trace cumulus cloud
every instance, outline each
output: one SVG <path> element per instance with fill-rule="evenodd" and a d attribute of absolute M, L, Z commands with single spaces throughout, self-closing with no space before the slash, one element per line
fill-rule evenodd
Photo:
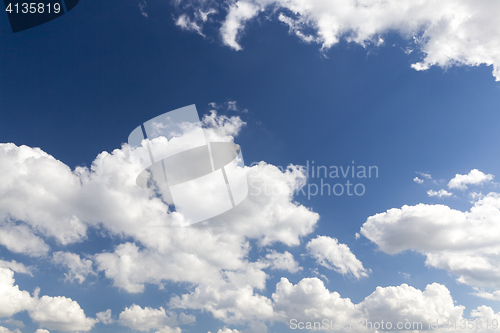
<path fill-rule="evenodd" d="M 350 250 L 347 245 L 339 243 L 337 239 L 324 236 L 319 236 L 312 240 L 306 245 L 309 255 L 316 259 L 317 264 L 336 271 L 344 275 L 350 274 L 357 278 L 367 277 L 369 272 Z"/>
<path fill-rule="evenodd" d="M 318 214 L 294 201 L 293 194 L 307 182 L 304 168 L 291 165 L 284 171 L 263 162 L 245 168 L 251 192 L 246 200 L 233 209 L 207 222 L 183 228 L 181 214 L 171 210 L 155 188 L 143 189 L 136 186 L 135 177 L 141 171 L 140 164 L 131 156 L 127 145 L 110 153 L 104 152 L 97 156 L 90 168 L 79 167 L 74 170 L 37 148 L 4 144 L 0 146 L 0 166 L 9 178 L 4 182 L 0 181 L 0 199 L 10 201 L 10 205 L 0 204 L 0 215 L 4 220 L 4 230 L 15 229 L 20 236 L 15 243 L 1 243 L 12 251 L 35 256 L 46 256 L 50 249 L 43 239 L 52 238 L 56 246 L 84 241 L 88 228 L 98 228 L 128 241 L 110 250 L 85 258 L 75 253 L 54 251 L 51 262 L 67 269 L 66 279 L 81 283 L 90 275 L 95 275 L 93 264 L 117 287 L 132 293 L 142 292 L 148 282 L 162 286 L 164 281 L 187 282 L 193 286 L 190 292 L 173 297 L 169 302 L 170 308 L 203 310 L 228 323 L 250 323 L 258 332 L 262 327 L 262 322 L 273 319 L 274 314 L 271 300 L 256 291 L 264 290 L 267 277 L 265 268 L 296 272 L 300 269 L 290 252 L 279 253 L 273 250 L 256 262 L 249 262 L 250 240 L 255 240 L 259 247 L 264 248 L 280 243 L 290 247 L 299 245 L 302 238 L 312 232 L 319 218 Z M 76 302 L 66 297 L 34 297 L 15 288 L 12 281 L 9 292 L 21 293 L 27 299 L 18 306 L 6 308 L 7 315 L 27 310 L 33 321 L 47 329 L 88 331 L 97 322 L 112 324 L 111 310 L 98 313 L 96 319 L 88 318 Z M 177 325 L 192 322 L 194 317 L 161 308 L 157 309 L 132 305 L 119 314 L 118 323 L 131 329 L 165 332 L 181 332 Z M 209 141 L 232 141 L 245 124 L 239 117 L 220 116 L 213 112 L 202 119 L 206 136 Z M 20 244 L 32 244 L 24 248 L 15 248 Z M 235 102 L 227 107 L 235 108 Z"/>
<path fill-rule="evenodd" d="M 179 327 L 173 328 L 167 326 L 167 327 L 162 328 L 159 330 L 154 333 L 182 333 L 182 331 Z"/>
<path fill-rule="evenodd" d="M 147 247 L 143 249 L 132 243 L 127 243 L 117 246 L 115 251 L 97 254 L 95 260 L 99 270 L 104 271 L 106 276 L 113 280 L 114 285 L 130 292 L 143 292 L 144 283 L 159 283 L 163 280 L 182 281 L 194 283 L 202 283 L 207 280 L 218 281 L 224 276 L 223 270 L 245 270 L 249 263 L 245 259 L 250 249 L 248 239 L 256 239 L 260 246 L 268 246 L 277 242 L 292 246 L 300 244 L 300 238 L 312 232 L 319 216 L 305 207 L 292 202 L 293 194 L 296 187 L 304 183 L 305 175 L 301 169 L 291 168 L 284 172 L 273 166 L 261 162 L 257 165 L 247 169 L 247 176 L 252 189 L 247 199 L 232 210 L 219 216 L 211 221 L 214 225 L 186 228 L 170 228 L 160 221 L 135 227 L 127 231 L 129 235 L 140 241 Z M 265 186 L 271 186 L 276 189 L 274 194 L 265 192 Z"/>
<path fill-rule="evenodd" d="M 111 324 L 115 321 L 114 320 L 112 317 L 112 310 L 110 309 L 105 310 L 107 311 L 100 312 L 96 314 L 96 317 L 97 321 L 106 325 Z"/>
<path fill-rule="evenodd" d="M 292 166 L 284 171 L 263 162 L 246 169 L 251 192 L 246 200 L 233 209 L 205 223 L 181 229 L 182 215 L 171 210 L 154 189 L 143 189 L 136 186 L 135 177 L 141 171 L 140 164 L 129 155 L 127 146 L 99 154 L 89 168 L 80 167 L 73 170 L 40 149 L 3 143 L 0 147 L 0 166 L 6 172 L 0 173 L 0 212 L 12 228 L 22 228 L 27 231 L 19 237 L 18 244 L 30 244 L 30 238 L 40 239 L 39 243 L 24 249 L 9 248 L 30 255 L 45 255 L 51 250 L 42 239 L 51 238 L 61 245 L 85 240 L 87 228 L 101 228 L 108 233 L 129 240 L 112 249 L 85 259 L 73 253 L 59 251 L 54 253 L 52 262 L 68 269 L 67 279 L 82 282 L 93 273 L 93 262 L 115 286 L 133 293 L 142 292 L 148 282 L 162 286 L 164 281 L 186 282 L 194 284 L 192 292 L 173 298 L 170 303 L 174 307 L 210 311 L 215 317 L 231 322 L 245 322 L 271 319 L 273 315 L 271 301 L 255 291 L 265 288 L 266 268 L 285 269 L 293 272 L 298 270 L 298 265 L 289 252 L 281 254 L 271 252 L 269 257 L 253 263 L 248 260 L 251 238 L 264 248 L 279 242 L 289 247 L 299 245 L 301 238 L 312 232 L 319 218 L 318 214 L 293 201 L 293 193 L 305 183 L 306 177 L 303 168 Z M 66 330 L 71 327 L 81 331 L 88 330 L 97 320 L 86 317 L 81 308 L 69 298 L 44 298 L 37 300 L 26 298 L 36 303 L 28 310 L 33 320 L 50 329 Z M 220 116 L 213 112 L 202 119 L 208 141 L 232 141 L 244 124 L 239 117 Z M 96 316 L 101 323 L 112 322 L 111 313 L 104 312 Z M 163 310 L 131 307 L 127 309 L 135 314 Z M 154 326 L 157 331 L 177 330 L 172 323 L 164 327 Z M 45 309 L 61 310 L 59 316 L 44 312 Z M 130 323 L 125 312 L 120 318 L 120 323 Z M 17 312 L 27 308 L 23 302 Z M 276 190 L 268 194 L 266 187 Z"/>
<path fill-rule="evenodd" d="M 86 316 L 83 310 L 77 302 L 63 296 L 52 297 L 46 296 L 42 296 L 41 298 L 36 300 L 34 307 L 29 310 L 29 314 L 32 320 L 41 326 L 50 329 L 48 330 L 71 331 L 90 331 L 96 322 L 96 320 Z"/>
<path fill-rule="evenodd" d="M 482 298 L 491 300 L 500 301 L 500 290 L 495 291 L 491 292 L 483 291 L 485 290 L 480 290 L 479 288 L 475 288 L 476 292 L 472 293 L 474 295 Z"/>
<path fill-rule="evenodd" d="M 485 174 L 477 169 L 473 169 L 467 175 L 457 174 L 448 184 L 449 189 L 458 189 L 463 190 L 467 189 L 467 185 L 477 185 L 485 183 L 493 180 L 494 176 L 490 174 Z"/>
<path fill-rule="evenodd" d="M 21 291 L 17 285 L 15 285 L 14 272 L 6 268 L 0 268 L 0 317 L 9 317 L 15 314 L 23 311 L 27 311 L 31 319 L 43 327 L 63 331 L 89 331 L 95 323 L 94 319 L 86 317 L 83 311 L 77 302 L 65 297 L 60 296 L 56 297 L 43 296 L 38 299 L 37 291 L 33 297 L 26 291 Z"/>
<path fill-rule="evenodd" d="M 197 1 L 179 1 L 175 3 L 180 11 L 177 21 L 191 22 L 180 26 L 201 33 L 205 22 L 197 12 L 223 10 L 224 18 L 219 22 L 221 38 L 224 44 L 235 50 L 242 50 L 240 39 L 244 30 L 250 21 L 264 15 L 268 18 L 278 20 L 289 27 L 289 32 L 305 42 L 319 44 L 323 50 L 328 49 L 343 39 L 363 46 L 383 44 L 384 36 L 390 33 L 397 33 L 408 41 L 408 50 L 418 49 L 423 53 L 423 59 L 411 66 L 417 70 L 425 70 L 434 65 L 446 68 L 453 65 L 478 66 L 482 64 L 493 67 L 493 75 L 500 81 L 500 28 L 497 23 L 497 18 L 500 12 L 500 4 L 494 0 L 489 0 L 480 2 L 469 0 L 446 0 L 440 1 L 424 0 L 416 2 L 402 2 L 397 0 L 383 1 L 364 0 L 360 1 L 336 1 L 264 0 L 236 0 L 223 8 L 215 2 Z"/>
<path fill-rule="evenodd" d="M 421 179 L 417 177 L 416 177 L 412 180 L 415 182 L 419 184 L 425 183 L 423 182 L 425 181 Z"/>
<path fill-rule="evenodd" d="M 220 329 L 216 332 L 219 333 L 239 333 L 239 331 L 235 329 L 232 329 L 234 330 L 225 327 L 222 329 Z M 207 332 L 210 333 L 212 332 Z"/>
<path fill-rule="evenodd" d="M 19 312 L 32 308 L 35 302 L 27 291 L 21 291 L 17 285 L 14 285 L 15 282 L 14 277 L 14 272 L 7 268 L 0 268 L 0 317 L 9 317 Z"/>
<path fill-rule="evenodd" d="M 267 297 L 260 295 L 254 291 L 254 289 L 263 290 L 265 286 L 266 275 L 261 269 L 266 265 L 259 263 L 250 263 L 246 269 L 241 271 L 231 271 L 225 272 L 222 279 L 200 283 L 193 292 L 179 296 L 172 297 L 169 304 L 172 308 L 191 309 L 198 309 L 212 313 L 214 317 L 221 320 L 226 323 L 233 323 L 238 324 L 271 320 L 274 314 L 273 310 L 272 303 Z"/>
<path fill-rule="evenodd" d="M 453 321 L 462 319 L 464 306 L 455 305 L 448 289 L 443 285 L 436 283 L 430 284 L 422 291 L 405 284 L 399 286 L 379 287 L 370 295 L 365 298 L 362 302 L 355 304 L 348 298 L 342 298 L 339 293 L 329 291 L 324 285 L 322 281 L 316 278 L 305 278 L 295 285 L 283 277 L 276 287 L 276 291 L 272 296 L 277 320 L 289 323 L 291 319 L 306 322 L 328 320 L 339 326 L 358 323 L 362 323 L 356 330 L 361 331 L 373 331 L 362 324 L 368 322 L 392 322 L 395 328 L 397 322 L 415 322 L 428 323 L 429 317 L 443 323 L 448 320 Z"/>
<path fill-rule="evenodd" d="M 176 313 L 172 312 L 167 313 L 163 307 L 156 309 L 148 307 L 143 308 L 135 304 L 130 307 L 125 308 L 125 310 L 120 313 L 118 321 L 120 325 L 125 326 L 131 329 L 141 331 L 149 331 L 156 328 L 160 333 L 175 332 L 180 329 L 170 327 L 180 324 L 185 324 L 195 322 L 195 316 L 182 314 L 179 318 Z"/>
<path fill-rule="evenodd" d="M 45 243 L 43 239 L 35 235 L 31 228 L 25 225 L 20 225 L 10 220 L 4 215 L 4 220 L 0 222 L 0 244 L 6 247 L 10 251 L 16 253 L 21 253 L 36 257 L 45 256 L 49 251 L 49 246 Z"/>
<path fill-rule="evenodd" d="M 267 263 L 269 264 L 271 269 L 282 270 L 287 271 L 291 273 L 295 273 L 302 269 L 294 258 L 290 252 L 286 251 L 283 253 L 279 253 L 273 249 L 270 253 L 266 254 L 265 258 Z"/>
<path fill-rule="evenodd" d="M 14 331 L 12 331 L 5 327 L 1 326 L 0 327 L 0 333 L 20 333 L 22 332 L 18 329 L 17 329 Z"/>
<path fill-rule="evenodd" d="M 453 194 L 443 189 L 442 189 L 438 191 L 431 190 L 427 191 L 428 196 L 431 197 L 437 196 L 437 197 L 441 198 L 445 197 L 449 197 Z"/>
<path fill-rule="evenodd" d="M 5 268 L 7 268 L 13 271 L 13 272 L 27 274 L 31 276 L 33 275 L 33 267 L 28 267 L 23 264 L 13 260 L 9 262 L 8 261 L 0 260 L 0 267 Z"/>
<path fill-rule="evenodd" d="M 426 255 L 426 265 L 446 270 L 458 276 L 457 281 L 473 286 L 486 287 L 500 289 L 500 246 L 498 242 L 500 235 L 500 193 L 490 193 L 473 204 L 471 211 L 464 212 L 450 208 L 444 205 L 433 205 L 419 204 L 415 206 L 404 206 L 400 208 L 394 208 L 382 213 L 369 217 L 360 230 L 361 234 L 376 244 L 384 252 L 393 254 L 408 250 L 413 250 Z"/>
<path fill-rule="evenodd" d="M 54 253 L 52 259 L 55 264 L 60 265 L 68 269 L 68 273 L 65 273 L 66 280 L 71 282 L 75 280 L 82 284 L 88 275 L 96 275 L 92 268 L 93 262 L 89 259 L 81 259 L 80 256 L 74 253 L 60 251 Z"/>
<path fill-rule="evenodd" d="M 16 320 L 12 318 L 10 318 L 2 322 L 6 323 L 19 327 L 25 327 L 25 325 L 22 321 Z"/>

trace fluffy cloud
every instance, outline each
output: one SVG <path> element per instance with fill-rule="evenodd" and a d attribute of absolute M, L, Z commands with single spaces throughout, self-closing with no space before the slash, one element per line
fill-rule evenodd
<path fill-rule="evenodd" d="M 81 259 L 79 255 L 73 253 L 60 251 L 53 254 L 53 262 L 58 265 L 68 268 L 69 272 L 65 274 L 66 280 L 71 281 L 77 280 L 80 284 L 84 281 L 88 275 L 97 275 L 93 270 L 92 265 L 93 265 L 92 260 L 88 259 Z"/>
<path fill-rule="evenodd" d="M 282 270 L 287 271 L 291 273 L 295 273 L 303 269 L 299 265 L 297 261 L 294 259 L 292 254 L 287 251 L 283 253 L 279 253 L 274 250 L 273 249 L 270 253 L 266 254 L 265 258 L 267 263 L 269 264 L 271 269 Z"/>
<path fill-rule="evenodd" d="M 8 220 L 6 216 L 4 216 L 4 221 L 0 220 L 0 244 L 6 247 L 10 251 L 16 253 L 21 253 L 36 257 L 45 256 L 49 250 L 49 246 L 45 243 L 43 239 L 35 235 L 29 227 L 25 225 L 19 225 L 12 221 Z"/>
<path fill-rule="evenodd" d="M 262 269 L 265 264 L 257 263 L 250 263 L 245 270 L 233 272 L 225 272 L 222 279 L 213 281 L 208 280 L 204 283 L 199 284 L 192 293 L 172 297 L 169 303 L 171 307 L 186 309 L 198 309 L 210 312 L 216 318 L 228 323 L 244 323 L 269 320 L 273 318 L 274 313 L 271 301 L 267 298 L 254 292 L 254 289 L 264 290 L 265 284 L 266 276 Z"/>
<path fill-rule="evenodd" d="M 287 278 L 282 278 L 280 282 L 276 285 L 276 290 L 272 297 L 277 319 L 287 322 L 291 319 L 296 319 L 300 321 L 308 321 L 326 318 L 335 320 L 335 322 L 347 322 L 352 318 L 358 318 L 361 314 L 354 304 L 348 298 L 342 298 L 339 293 L 335 292 L 330 293 L 325 287 L 322 281 L 317 278 L 305 278 L 294 286 Z"/>
<path fill-rule="evenodd" d="M 38 148 L 32 148 L 24 146 L 18 147 L 13 144 L 0 144 L 0 172 L 1 176 L 0 193 L 0 226 L 5 237 L 0 237 L 0 242 L 6 246 L 12 251 L 36 255 L 45 254 L 48 250 L 48 246 L 38 237 L 33 234 L 38 233 L 42 236 L 54 238 L 58 242 L 63 245 L 83 240 L 86 232 L 86 227 L 76 215 L 74 198 L 80 186 L 80 181 L 72 172 L 70 168 Z M 11 243 L 6 242 L 5 238 L 13 239 Z M 17 224 L 21 220 L 26 224 Z M 20 242 L 16 246 L 16 241 Z"/>
<path fill-rule="evenodd" d="M 42 296 L 40 299 L 36 294 L 33 298 L 27 291 L 21 291 L 17 285 L 14 285 L 14 272 L 6 268 L 0 268 L 0 317 L 9 317 L 19 312 L 27 310 L 29 315 L 33 321 L 37 322 L 40 326 L 61 331 L 88 331 L 93 327 L 95 320 L 91 318 L 87 318 L 78 303 L 66 297 L 56 297 Z"/>
<path fill-rule="evenodd" d="M 182 331 L 179 327 L 173 328 L 167 326 L 167 327 L 162 328 L 159 330 L 154 333 L 182 333 Z"/>
<path fill-rule="evenodd" d="M 0 333 L 20 333 L 22 332 L 18 329 L 17 329 L 14 331 L 12 331 L 6 328 L 7 327 L 0 326 Z"/>
<path fill-rule="evenodd" d="M 14 285 L 15 282 L 14 277 L 14 272 L 9 269 L 5 268 L 0 268 L 0 317 L 9 317 L 19 312 L 29 309 L 34 305 L 34 301 L 30 295 L 27 291 L 21 291 L 17 285 Z"/>
<path fill-rule="evenodd" d="M 217 333 L 239 333 L 239 331 L 235 329 L 234 330 L 224 327 L 223 329 L 219 329 Z M 210 333 L 212 332 L 207 332 Z"/>
<path fill-rule="evenodd" d="M 377 244 L 382 251 L 392 254 L 407 250 L 415 250 L 427 256 L 426 265 L 446 270 L 458 276 L 458 281 L 474 286 L 479 286 L 500 289 L 500 246 L 498 242 L 500 235 L 500 193 L 490 193 L 476 202 L 469 212 L 462 212 L 443 205 L 433 205 L 419 204 L 415 206 L 406 206 L 391 209 L 384 213 L 377 214 L 368 218 L 361 229 L 361 234 Z"/>
<path fill-rule="evenodd" d="M 135 225 L 125 232 L 147 246 L 141 250 L 136 244 L 128 243 L 119 245 L 114 252 L 97 254 L 96 259 L 98 269 L 104 271 L 107 277 L 113 279 L 115 286 L 134 292 L 142 292 L 145 283 L 158 283 L 162 280 L 184 281 L 195 283 L 219 280 L 223 274 L 219 270 L 244 270 L 248 263 L 244 260 L 249 250 L 248 238 L 256 239 L 262 247 L 278 242 L 293 246 L 300 244 L 300 238 L 312 232 L 319 216 L 305 207 L 292 202 L 293 191 L 305 181 L 303 170 L 293 167 L 282 173 L 278 168 L 262 162 L 246 170 L 251 189 L 248 198 L 235 208 L 213 219 L 207 227 L 175 228 L 165 226 L 165 221 L 146 221 L 140 225 Z M 265 187 L 271 187 L 275 189 L 274 193 L 266 193 Z M 167 220 L 170 214 L 164 214 Z"/>
<path fill-rule="evenodd" d="M 54 253 L 52 263 L 68 268 L 67 279 L 83 282 L 89 274 L 94 274 L 93 263 L 118 287 L 132 293 L 143 292 L 146 283 L 162 284 L 164 280 L 193 283 L 193 292 L 172 298 L 170 305 L 177 308 L 202 309 L 227 322 L 254 322 L 256 327 L 260 327 L 258 321 L 273 319 L 272 301 L 256 292 L 265 288 L 266 277 L 265 268 L 284 269 L 294 272 L 299 270 L 298 264 L 289 252 L 280 253 L 272 252 L 258 262 L 249 262 L 250 239 L 263 248 L 279 243 L 289 246 L 299 245 L 301 238 L 312 232 L 319 218 L 318 214 L 293 201 L 293 193 L 305 183 L 306 175 L 302 168 L 293 166 L 284 171 L 263 162 L 245 168 L 250 187 L 249 197 L 233 209 L 205 223 L 182 228 L 183 215 L 172 211 L 153 188 L 143 189 L 136 186 L 135 178 L 142 170 L 139 162 L 131 156 L 127 145 L 110 153 L 104 152 L 97 156 L 90 168 L 79 167 L 72 171 L 65 165 L 39 149 L 3 143 L 0 147 L 0 168 L 6 172 L 0 173 L 0 178 L 7 177 L 5 182 L 0 181 L 0 203 L 5 198 L 11 205 L 0 204 L 4 230 L 16 229 L 20 238 L 11 244 L 2 243 L 11 250 L 34 256 L 47 255 L 50 249 L 43 239 L 52 238 L 61 245 L 85 240 L 87 228 L 100 228 L 107 233 L 129 240 L 109 251 L 98 253 L 87 259 L 73 253 L 59 251 Z M 19 291 L 11 284 L 9 288 L 26 295 L 26 300 L 18 309 L 6 308 L 7 314 L 27 310 L 34 321 L 49 329 L 87 331 L 98 321 L 87 317 L 77 303 L 68 298 L 60 297 L 31 298 L 28 293 Z M 232 141 L 244 124 L 238 117 L 219 116 L 213 112 L 203 119 L 206 137 L 211 141 Z M 178 331 L 174 324 L 166 321 L 163 312 L 170 318 L 170 313 L 165 310 L 132 306 L 121 313 L 119 322 L 130 327 L 142 316 L 158 314 L 162 323 L 147 327 L 159 332 Z M 111 312 L 102 312 L 96 316 L 101 323 L 112 323 Z M 146 320 L 139 326 L 152 325 L 153 320 Z M 20 244 L 32 244 L 24 248 L 14 248 Z"/>
<path fill-rule="evenodd" d="M 467 175 L 457 174 L 448 184 L 449 189 L 458 189 L 463 190 L 467 189 L 467 185 L 476 185 L 491 181 L 495 177 L 490 174 L 485 174 L 477 169 L 473 169 Z"/>
<path fill-rule="evenodd" d="M 45 327 L 51 330 L 68 331 L 88 331 L 93 327 L 97 320 L 91 318 L 87 318 L 84 312 L 77 302 L 63 296 L 51 297 L 47 296 L 43 296 L 35 302 L 35 306 L 29 310 L 30 317 L 33 321 L 38 322 L 40 326 Z"/>
<path fill-rule="evenodd" d="M 23 264 L 15 261 L 15 260 L 10 261 L 10 262 L 2 260 L 0 260 L 0 267 L 3 268 L 7 268 L 17 273 L 22 273 L 27 274 L 32 276 L 33 267 L 27 267 Z"/>
<path fill-rule="evenodd" d="M 364 269 L 363 265 L 350 250 L 348 246 L 344 244 L 340 244 L 337 239 L 324 236 L 319 236 L 312 240 L 306 245 L 309 255 L 316 259 L 317 264 L 336 271 L 344 275 L 350 274 L 357 278 L 366 277 L 368 276 L 369 270 Z"/>
<path fill-rule="evenodd" d="M 393 287 L 377 287 L 376 291 L 357 304 L 352 303 L 349 298 L 343 298 L 336 292 L 330 292 L 324 285 L 322 281 L 316 278 L 305 278 L 295 285 L 289 282 L 285 277 L 276 285 L 276 291 L 272 296 L 277 319 L 289 323 L 291 319 L 304 322 L 319 321 L 326 319 L 337 325 L 359 324 L 357 331 L 374 331 L 366 328 L 366 322 L 374 323 L 383 321 L 392 323 L 396 327 L 397 322 L 420 322 L 428 325 L 429 317 L 442 323 L 462 319 L 463 306 L 455 306 L 449 291 L 445 286 L 435 283 L 429 285 L 422 291 L 405 284 Z M 327 331 L 333 327 L 328 327 Z"/>
<path fill-rule="evenodd" d="M 499 290 L 492 292 L 491 293 L 483 290 L 478 289 L 480 288 L 475 288 L 476 292 L 472 294 L 474 295 L 483 298 L 487 299 L 492 300 L 500 301 L 500 290 Z"/>
<path fill-rule="evenodd" d="M 135 304 L 120 313 L 118 322 L 123 326 L 125 326 L 134 330 L 145 331 L 149 331 L 156 328 L 161 333 L 180 332 L 180 329 L 171 327 L 179 324 L 185 324 L 195 322 L 195 317 L 190 315 L 189 316 L 184 314 L 178 317 L 176 313 L 172 312 L 166 312 L 164 308 L 155 309 L 148 307 L 143 308 Z"/>
<path fill-rule="evenodd" d="M 500 12 L 500 4 L 494 0 L 490 0 L 479 2 L 471 0 L 445 0 L 437 2 L 430 0 L 403 2 L 397 0 L 383 1 L 368 0 L 356 1 L 337 0 L 333 1 L 269 0 L 237 0 L 229 2 L 229 6 L 219 6 L 216 2 L 196 1 L 180 1 L 176 3 L 181 12 L 177 21 L 179 26 L 202 33 L 207 16 L 199 16 L 200 12 L 224 12 L 225 17 L 219 22 L 222 41 L 234 50 L 241 50 L 240 38 L 248 22 L 263 13 L 269 18 L 276 18 L 287 26 L 290 32 L 307 43 L 317 43 L 325 50 L 336 44 L 342 39 L 365 46 L 371 44 L 378 45 L 383 44 L 383 35 L 394 32 L 410 41 L 410 48 L 420 50 L 424 56 L 422 60 L 412 65 L 415 70 L 425 70 L 434 65 L 446 68 L 453 65 L 477 66 L 483 64 L 493 67 L 493 75 L 500 81 L 500 28 L 497 23 L 497 18 Z"/>
<path fill-rule="evenodd" d="M 106 325 L 111 324 L 115 321 L 112 318 L 112 310 L 110 309 L 105 310 L 107 311 L 100 312 L 96 314 L 96 318 L 98 322 L 105 324 Z"/>
<path fill-rule="evenodd" d="M 427 191 L 428 197 L 429 195 L 431 197 L 436 196 L 440 198 L 444 197 L 448 197 L 452 195 L 453 194 L 443 189 L 442 189 L 438 191 L 431 190 Z"/>

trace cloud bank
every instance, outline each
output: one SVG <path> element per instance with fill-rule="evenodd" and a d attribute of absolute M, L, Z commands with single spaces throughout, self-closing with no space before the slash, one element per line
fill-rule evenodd
<path fill-rule="evenodd" d="M 299 0 L 233 0 L 221 2 L 200 0 L 194 1 L 181 0 L 176 2 L 178 13 L 176 23 L 182 29 L 192 31 L 204 36 L 204 27 L 208 25 L 217 25 L 222 43 L 235 50 L 242 50 L 241 37 L 252 21 L 263 18 L 280 21 L 288 27 L 290 33 L 296 35 L 302 42 L 319 44 L 322 50 L 326 50 L 343 40 L 365 46 L 383 44 L 385 36 L 389 33 L 396 33 L 408 41 L 409 50 L 418 49 L 423 55 L 421 60 L 411 65 L 416 70 L 425 70 L 433 66 L 448 67 L 458 65 L 474 66 L 485 65 L 493 67 L 493 76 L 500 81 L 500 28 L 497 23 L 500 12 L 500 3 L 495 0 L 476 1 L 472 0 L 448 0 L 436 1 L 430 0 L 408 1 L 390 0 L 386 1 L 374 0 L 334 0 L 330 1 L 318 0 L 305 1 Z"/>

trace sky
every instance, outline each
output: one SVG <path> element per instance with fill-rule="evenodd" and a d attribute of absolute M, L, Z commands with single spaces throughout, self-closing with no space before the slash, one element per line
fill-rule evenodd
<path fill-rule="evenodd" d="M 13 34 L 7 15 L 0 15 L 0 229 L 0 333 L 94 332 L 209 333 L 275 333 L 303 331 L 346 332 L 497 332 L 500 328 L 500 146 L 500 29 L 498 0 L 387 1 L 367 0 L 275 0 L 187 1 L 143 0 L 99 1 L 82 0 L 69 12 L 44 24 Z M 135 179 L 144 168 L 133 156 L 128 139 L 131 131 L 154 117 L 194 104 L 209 142 L 234 142 L 241 147 L 249 195 L 235 207 L 198 224 L 187 225 L 188 217 L 167 198 L 164 187 L 137 187 Z M 202 202 L 217 205 L 217 196 L 206 195 Z"/>

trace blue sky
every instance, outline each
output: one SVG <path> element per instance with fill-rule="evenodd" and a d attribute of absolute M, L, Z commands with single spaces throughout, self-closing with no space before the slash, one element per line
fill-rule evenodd
<path fill-rule="evenodd" d="M 169 2 L 164 0 L 95 2 L 82 0 L 71 12 L 43 25 L 13 35 L 6 14 L 0 21 L 3 46 L 0 51 L 0 137 L 2 158 L 0 164 L 0 271 L 0 332 L 201 332 L 205 333 L 290 332 L 290 321 L 346 320 L 397 321 L 484 319 L 500 321 L 499 246 L 500 197 L 497 180 L 500 170 L 496 157 L 500 153 L 499 75 L 491 71 L 500 66 L 499 30 L 493 17 L 500 12 L 499 4 L 490 0 L 489 7 L 463 0 L 437 3 L 428 1 L 398 9 L 397 2 L 366 1 L 365 8 L 349 1 L 311 2 L 309 7 L 298 1 Z M 189 241 L 179 243 L 177 231 L 150 232 L 153 221 L 176 219 L 170 212 L 161 215 L 158 201 L 127 185 L 129 163 L 124 154 L 129 133 L 140 124 L 162 113 L 195 103 L 206 130 L 216 137 L 234 141 L 242 147 L 248 178 L 282 186 L 290 193 L 248 199 L 242 207 L 219 218 L 229 229 L 186 230 Z M 328 166 L 378 166 L 378 179 L 348 179 L 366 188 L 363 196 L 294 195 L 294 185 L 307 190 L 322 180 L 311 178 L 306 184 L 298 166 L 282 174 L 275 166 L 312 164 Z M 342 179 L 323 179 L 333 185 L 347 181 Z M 476 327 L 462 332 L 494 332 Z M 186 267 L 187 257 L 199 266 Z"/>

